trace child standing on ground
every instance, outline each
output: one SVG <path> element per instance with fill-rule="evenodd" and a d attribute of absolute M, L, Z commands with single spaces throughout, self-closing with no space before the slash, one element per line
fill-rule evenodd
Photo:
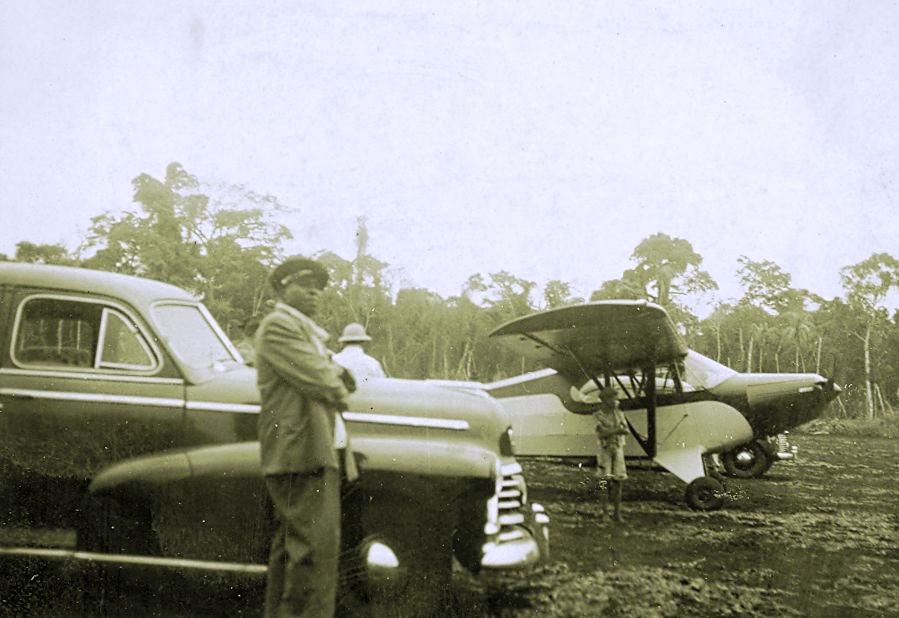
<path fill-rule="evenodd" d="M 610 500 L 613 506 L 613 517 L 615 521 L 622 521 L 621 510 L 622 484 L 627 478 L 626 465 L 624 455 L 625 437 L 629 432 L 627 422 L 618 405 L 618 393 L 614 386 L 605 386 L 600 393 L 600 407 L 593 415 L 596 423 L 595 427 L 598 445 L 597 462 L 600 481 L 602 513 L 605 517 L 608 513 Z"/>

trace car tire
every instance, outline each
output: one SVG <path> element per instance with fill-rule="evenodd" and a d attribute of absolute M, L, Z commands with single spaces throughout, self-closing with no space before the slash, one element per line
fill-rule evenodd
<path fill-rule="evenodd" d="M 394 504 L 384 508 L 369 509 L 364 518 L 366 531 L 382 540 L 396 555 L 403 571 L 404 584 L 387 592 L 368 592 L 368 608 L 372 616 L 397 616 L 401 615 L 432 616 L 445 615 L 446 603 L 450 596 L 453 557 L 451 528 L 448 513 L 439 513 L 407 502 L 401 505 Z"/>
<path fill-rule="evenodd" d="M 773 459 L 766 448 L 756 440 L 736 448 L 724 454 L 723 461 L 725 469 L 730 476 L 747 479 L 761 477 L 773 464 Z"/>
<path fill-rule="evenodd" d="M 698 511 L 711 511 L 720 509 L 724 502 L 724 486 L 718 481 L 711 477 L 700 477 L 688 484 L 685 493 L 685 498 L 688 505 L 691 508 Z"/>

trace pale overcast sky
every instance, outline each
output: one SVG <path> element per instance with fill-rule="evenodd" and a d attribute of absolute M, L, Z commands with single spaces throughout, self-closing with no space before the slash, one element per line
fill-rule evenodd
<path fill-rule="evenodd" d="M 372 253 L 400 270 L 405 282 L 448 295 L 458 293 L 469 275 L 504 270 L 542 284 L 551 278 L 569 281 L 584 295 L 632 265 L 627 259 L 639 241 L 658 231 L 689 240 L 721 287 L 718 299 L 740 295 L 734 276 L 739 255 L 772 260 L 793 275 L 794 284 L 829 297 L 841 294 L 838 270 L 882 250 L 899 257 L 897 63 L 899 56 L 899 5 L 895 2 L 604 2 L 201 2 L 175 1 L 133 2 L 0 0 L 0 251 L 11 255 L 18 240 L 75 246 L 93 214 L 132 207 L 131 179 L 143 172 L 160 178 L 173 160 L 204 181 L 238 183 L 275 196 L 297 213 L 285 221 L 296 235 L 290 253 L 330 249 L 350 259 L 357 215 L 368 217 Z"/>

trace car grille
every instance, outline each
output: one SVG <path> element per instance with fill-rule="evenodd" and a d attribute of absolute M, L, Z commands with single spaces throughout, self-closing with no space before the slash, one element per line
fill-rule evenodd
<path fill-rule="evenodd" d="M 501 475 L 497 480 L 496 494 L 488 502 L 488 514 L 485 533 L 499 543 L 511 541 L 524 537 L 525 533 L 521 526 L 526 523 L 527 488 L 520 464 L 514 463 L 501 466 Z"/>

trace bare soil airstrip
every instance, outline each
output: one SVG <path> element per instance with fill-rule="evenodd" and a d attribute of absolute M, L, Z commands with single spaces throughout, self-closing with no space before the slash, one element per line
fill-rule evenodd
<path fill-rule="evenodd" d="M 728 502 L 720 512 L 694 513 L 683 504 L 681 484 L 669 474 L 633 467 L 625 492 L 625 523 L 617 524 L 600 520 L 593 470 L 556 460 L 525 461 L 532 500 L 543 502 L 552 517 L 553 553 L 550 562 L 524 577 L 508 579 L 503 593 L 495 593 L 460 571 L 454 581 L 454 594 L 443 615 L 471 616 L 899 616 L 899 440 L 807 434 L 793 435 L 801 450 L 799 462 L 776 465 L 760 480 L 728 480 Z M 20 563 L 1 565 L 5 572 L 0 585 L 0 616 L 121 615 L 196 616 L 261 616 L 262 587 L 257 581 L 231 587 L 212 580 L 187 586 L 158 581 L 147 575 L 107 583 L 102 606 L 98 606 L 94 580 L 70 565 L 44 566 Z M 53 541 L 28 530 L 6 530 L 3 534 L 29 537 L 36 542 Z"/>

